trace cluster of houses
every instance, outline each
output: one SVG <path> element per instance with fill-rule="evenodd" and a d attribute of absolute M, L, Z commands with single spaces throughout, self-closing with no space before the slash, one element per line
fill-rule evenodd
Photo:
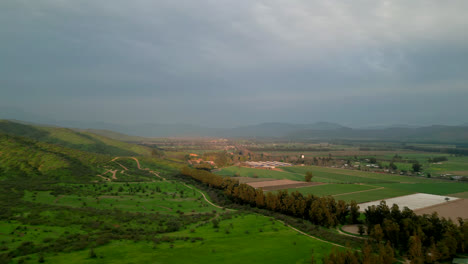
<path fill-rule="evenodd" d="M 214 166 L 216 165 L 214 161 L 204 161 L 203 159 L 199 158 L 198 159 L 198 155 L 193 153 L 190 153 L 189 155 L 190 159 L 188 160 L 189 164 L 193 165 L 196 164 L 204 164 L 202 163 L 208 164 Z"/>

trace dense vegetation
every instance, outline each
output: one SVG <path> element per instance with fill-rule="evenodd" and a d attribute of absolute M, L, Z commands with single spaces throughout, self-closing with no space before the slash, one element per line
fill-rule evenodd
<path fill-rule="evenodd" d="M 74 150 L 57 145 L 49 144 L 32 140 L 26 138 L 0 134 L 0 179 L 4 178 L 15 179 L 22 178 L 20 179 L 26 181 L 43 180 L 68 182 L 66 181 L 84 182 L 88 181 L 98 173 L 97 165 L 110 160 L 110 156 Z"/>
<path fill-rule="evenodd" d="M 367 229 L 373 239 L 379 241 L 384 240 L 390 242 L 392 246 L 402 252 L 407 252 L 410 259 L 415 263 L 434 263 L 440 260 L 448 259 L 459 253 L 468 253 L 468 223 L 459 218 L 459 226 L 455 225 L 452 221 L 444 219 L 440 219 L 436 213 L 429 215 L 419 216 L 407 208 L 402 211 L 394 204 L 390 209 L 383 200 L 380 205 L 367 208 L 365 212 Z"/>
<path fill-rule="evenodd" d="M 395 251 L 401 255 L 407 255 L 413 263 L 434 263 L 439 260 L 449 259 L 459 253 L 468 253 L 468 223 L 464 223 L 460 218 L 459 228 L 451 220 L 440 219 L 437 214 L 420 216 L 415 215 L 410 209 L 406 208 L 401 212 L 396 204 L 390 210 L 383 201 L 382 205 L 370 207 L 365 211 L 367 229 L 373 240 L 371 245 L 366 244 L 362 250 L 363 254 L 355 253 L 344 253 L 334 252 L 329 257 L 324 259 L 324 263 L 377 263 L 393 263 Z M 286 191 L 269 192 L 265 195 L 261 189 L 256 189 L 246 184 L 240 184 L 234 178 L 222 177 L 203 170 L 191 169 L 187 167 L 182 170 L 182 174 L 189 176 L 212 187 L 220 189 L 235 202 L 269 210 L 304 219 L 321 226 L 330 227 L 349 222 L 358 223 L 359 212 L 357 204 L 353 201 L 349 204 L 341 200 L 337 202 L 331 197 L 317 197 L 310 195 L 304 196 L 297 191 L 290 194 Z M 365 252 L 379 252 L 378 256 Z"/>
<path fill-rule="evenodd" d="M 224 193 L 238 203 L 248 204 L 255 207 L 268 209 L 274 211 L 308 220 L 314 224 L 329 227 L 348 222 L 352 223 L 356 223 L 359 216 L 357 204 L 356 202 L 347 203 L 341 200 L 337 201 L 330 197 L 317 197 L 310 194 L 305 196 L 298 192 L 294 192 L 289 194 L 287 190 L 282 191 L 264 193 L 262 189 L 256 189 L 246 184 L 241 184 L 236 180 L 232 178 L 222 177 L 204 170 L 191 169 L 187 167 L 182 169 L 182 174 L 189 176 L 211 186 L 224 190 Z"/>

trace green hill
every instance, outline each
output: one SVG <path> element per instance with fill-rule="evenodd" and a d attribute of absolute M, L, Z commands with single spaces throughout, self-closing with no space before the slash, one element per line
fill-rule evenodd
<path fill-rule="evenodd" d="M 66 128 L 52 127 L 38 126 L 23 124 L 6 120 L 0 120 L 0 133 L 4 133 L 10 135 L 21 136 L 43 142 L 60 145 L 66 147 L 90 152 L 120 156 L 150 155 L 151 151 L 145 147 L 133 144 L 123 142 L 85 131 L 81 132 Z"/>
<path fill-rule="evenodd" d="M 26 138 L 3 134 L 0 134 L 0 179 L 10 179 L 30 181 L 41 180 L 68 182 L 86 182 L 95 177 L 99 170 L 96 165 L 110 160 L 111 156 L 85 152 L 56 145 L 36 141 Z"/>

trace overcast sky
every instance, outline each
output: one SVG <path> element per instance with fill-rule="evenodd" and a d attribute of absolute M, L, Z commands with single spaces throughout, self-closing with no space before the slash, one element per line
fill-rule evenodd
<path fill-rule="evenodd" d="M 312 123 L 318 121 L 329 121 L 354 126 L 381 124 L 458 124 L 468 122 L 468 5 L 468 1 L 413 0 L 392 1 L 236 0 L 106 0 L 0 0 L 0 106 L 58 120 L 101 121 L 116 123 L 188 123 L 219 127 L 226 127 L 276 121 L 295 123 Z"/>

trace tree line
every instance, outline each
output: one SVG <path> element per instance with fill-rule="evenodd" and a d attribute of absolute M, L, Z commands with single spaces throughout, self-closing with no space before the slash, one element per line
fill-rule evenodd
<path fill-rule="evenodd" d="M 279 191 L 275 193 L 269 192 L 265 194 L 262 189 L 256 189 L 246 184 L 239 183 L 239 181 L 235 179 L 220 176 L 204 170 L 199 170 L 186 167 L 181 170 L 182 174 L 193 178 L 212 187 L 223 190 L 225 195 L 231 198 L 234 202 L 277 212 L 307 220 L 314 224 L 327 227 L 333 227 L 340 224 L 351 223 L 357 223 L 359 215 L 359 208 L 356 202 L 347 203 L 341 200 L 337 201 L 331 197 L 319 197 L 312 195 L 303 195 L 297 191 L 290 193 L 286 190 Z"/>
<path fill-rule="evenodd" d="M 468 253 L 468 223 L 459 219 L 459 226 L 444 218 L 439 218 L 437 214 L 418 216 L 411 210 L 407 208 L 400 210 L 397 204 L 389 208 L 383 201 L 380 205 L 370 207 L 365 210 L 365 222 L 370 239 L 369 243 L 365 243 L 361 253 L 350 251 L 338 251 L 323 259 L 324 263 L 393 263 L 395 255 L 406 256 L 414 263 L 436 263 L 440 260 L 448 259 L 459 253 Z M 297 191 L 290 193 L 286 190 L 281 191 L 264 193 L 262 189 L 256 189 L 235 179 L 216 175 L 208 171 L 193 169 L 185 166 L 181 173 L 214 188 L 220 189 L 235 203 L 244 204 L 308 220 L 313 224 L 327 227 L 331 227 L 347 223 L 359 223 L 359 208 L 356 202 L 347 203 L 341 200 L 337 201 L 331 197 L 319 197 L 312 195 L 303 195 Z"/>
<path fill-rule="evenodd" d="M 402 253 L 406 253 L 409 259 L 414 263 L 436 263 L 437 261 L 451 258 L 458 253 L 468 253 L 468 223 L 459 218 L 458 226 L 450 220 L 443 218 L 439 218 L 437 214 L 419 216 L 406 207 L 401 211 L 396 203 L 391 207 L 387 206 L 384 200 L 377 206 L 368 207 L 365 211 L 367 230 L 373 240 L 378 241 L 388 241 L 392 247 Z"/>

